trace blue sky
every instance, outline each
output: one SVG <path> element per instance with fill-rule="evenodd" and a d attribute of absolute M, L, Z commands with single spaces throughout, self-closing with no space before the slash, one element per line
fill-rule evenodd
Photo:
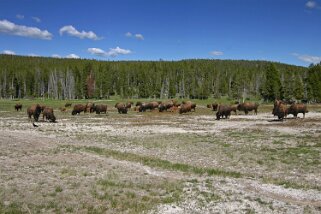
<path fill-rule="evenodd" d="M 312 1 L 302 0 L 207 0 L 119 0 L 115 1 L 55 0 L 0 0 L 0 52 L 9 54 L 66 57 L 75 57 L 104 60 L 177 60 L 194 58 L 268 60 L 304 66 L 321 61 L 321 0 Z"/>

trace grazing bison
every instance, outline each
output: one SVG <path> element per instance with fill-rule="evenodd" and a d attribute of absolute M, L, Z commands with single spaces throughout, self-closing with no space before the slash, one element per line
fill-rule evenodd
<path fill-rule="evenodd" d="M 238 104 L 237 109 L 239 111 L 244 111 L 245 113 L 246 116 L 250 110 L 251 111 L 254 110 L 255 114 L 257 114 L 257 110 L 259 106 L 259 104 L 258 103 L 244 102 L 245 103 Z"/>
<path fill-rule="evenodd" d="M 54 114 L 53 108 L 49 107 L 46 107 L 43 111 L 43 121 L 45 117 L 47 121 L 52 122 L 56 122 L 56 118 Z"/>
<path fill-rule="evenodd" d="M 160 113 L 161 112 L 169 110 L 167 109 L 172 109 L 174 106 L 174 104 L 172 100 L 171 100 L 169 101 L 168 101 L 164 103 L 160 103 L 158 107 Z"/>
<path fill-rule="evenodd" d="M 86 104 L 86 107 L 84 111 L 86 113 L 87 112 L 92 113 L 95 111 L 93 110 L 95 105 L 96 104 L 89 102 Z"/>
<path fill-rule="evenodd" d="M 15 110 L 18 111 L 20 110 L 21 112 L 22 108 L 22 104 L 18 103 L 15 105 Z"/>
<path fill-rule="evenodd" d="M 218 108 L 216 115 L 216 119 L 219 120 L 220 120 L 220 119 L 225 117 L 227 119 L 230 117 L 232 109 L 231 106 L 227 105 L 219 105 Z"/>
<path fill-rule="evenodd" d="M 80 114 L 81 112 L 85 112 L 86 108 L 86 105 L 79 104 L 75 104 L 77 105 L 74 105 L 72 113 L 72 115 Z"/>
<path fill-rule="evenodd" d="M 133 104 L 134 103 L 130 101 L 126 103 L 126 107 L 127 109 L 131 109 L 131 107 Z"/>
<path fill-rule="evenodd" d="M 191 109 L 193 109 L 195 113 L 196 108 L 196 104 L 190 101 L 183 101 L 182 104 L 190 104 L 191 105 Z"/>
<path fill-rule="evenodd" d="M 30 120 L 32 115 L 34 119 L 36 121 L 38 121 L 40 115 L 42 111 L 41 110 L 41 106 L 38 104 L 34 104 L 36 105 L 33 105 L 27 109 L 27 113 Z"/>
<path fill-rule="evenodd" d="M 286 117 L 287 113 L 287 107 L 285 103 L 279 100 L 275 100 L 274 105 L 274 107 L 272 113 L 274 116 L 278 116 L 279 121 L 280 120 L 282 120 Z"/>
<path fill-rule="evenodd" d="M 217 111 L 218 105 L 217 103 L 213 103 L 211 104 L 207 104 L 207 108 L 211 108 L 213 111 Z"/>
<path fill-rule="evenodd" d="M 301 113 L 303 114 L 303 118 L 305 118 L 305 113 L 308 113 L 308 110 L 306 105 L 304 104 L 297 104 L 293 103 L 287 110 L 287 114 L 293 114 L 295 118 L 296 117 L 297 117 L 298 114 Z"/>
<path fill-rule="evenodd" d="M 40 105 L 41 109 L 41 112 L 43 112 L 46 107 L 45 105 Z"/>
<path fill-rule="evenodd" d="M 126 104 L 122 103 L 116 103 L 115 106 L 115 108 L 117 108 L 119 114 L 127 114 L 128 109 L 126 108 Z"/>
<path fill-rule="evenodd" d="M 230 106 L 231 107 L 231 111 L 235 112 L 235 115 L 237 115 L 237 112 L 238 104 L 235 104 Z"/>
<path fill-rule="evenodd" d="M 97 114 L 103 113 L 107 114 L 107 105 L 99 104 L 94 106 L 94 110 L 96 113 Z"/>
<path fill-rule="evenodd" d="M 192 104 L 190 103 L 183 103 L 185 104 L 181 104 L 179 111 L 179 114 L 190 112 L 191 112 L 192 108 Z"/>
<path fill-rule="evenodd" d="M 66 109 L 67 107 L 71 107 L 72 105 L 72 103 L 66 103 L 65 105 Z"/>
<path fill-rule="evenodd" d="M 138 110 L 140 111 L 138 112 L 146 112 L 144 111 L 149 110 L 151 111 L 157 108 L 158 108 L 159 104 L 158 102 L 154 101 L 153 102 L 143 103 L 140 105 Z"/>

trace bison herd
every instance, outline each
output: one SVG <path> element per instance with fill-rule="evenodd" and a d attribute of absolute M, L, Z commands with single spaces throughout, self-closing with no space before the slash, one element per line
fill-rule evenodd
<path fill-rule="evenodd" d="M 166 101 L 137 102 L 134 107 L 134 111 L 142 112 L 158 110 L 160 112 L 177 112 L 180 114 L 196 111 L 196 104 L 191 101 L 184 101 L 180 103 L 175 100 L 170 100 Z M 253 110 L 257 115 L 259 103 L 245 102 L 243 103 L 237 103 L 230 105 L 220 104 L 216 103 L 208 104 L 207 107 L 212 109 L 212 111 L 216 111 L 216 120 L 224 119 L 229 119 L 232 111 L 236 115 L 238 111 L 242 111 L 246 115 Z M 279 120 L 283 120 L 287 115 L 292 114 L 296 118 L 299 113 L 302 113 L 304 118 L 306 113 L 308 113 L 307 106 L 304 104 L 293 103 L 289 105 L 285 102 L 281 100 L 275 100 L 272 112 L 273 115 L 278 117 Z M 41 112 L 43 116 L 43 121 L 56 122 L 56 118 L 52 107 L 36 104 L 35 104 L 27 108 L 27 113 L 30 120 L 33 116 L 33 119 L 38 122 Z M 90 102 L 86 104 L 76 104 L 73 106 L 71 114 L 76 115 L 82 112 L 87 113 L 94 113 L 99 114 L 103 113 L 107 114 L 107 105 L 103 104 L 97 104 Z M 134 104 L 133 102 L 119 102 L 114 105 L 119 114 L 127 114 L 128 110 L 131 109 Z M 64 107 L 59 108 L 62 112 L 66 112 L 68 107 L 72 107 L 72 103 L 66 103 Z M 16 111 L 22 110 L 22 104 L 18 103 L 14 106 Z"/>

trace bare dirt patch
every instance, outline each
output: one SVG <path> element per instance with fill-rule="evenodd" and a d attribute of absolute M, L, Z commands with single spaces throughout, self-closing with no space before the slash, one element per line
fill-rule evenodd
<path fill-rule="evenodd" d="M 70 212 L 74 213 L 101 212 L 117 213 L 121 212 L 136 213 L 146 212 L 157 213 L 213 213 L 217 212 L 240 213 L 277 213 L 281 212 L 296 213 L 309 212 L 316 213 L 320 212 L 321 190 L 320 170 L 321 138 L 321 113 L 309 112 L 304 119 L 287 119 L 282 122 L 274 120 L 270 113 L 260 113 L 256 115 L 232 115 L 230 120 L 216 121 L 213 112 L 206 113 L 203 108 L 201 112 L 185 114 L 150 112 L 146 114 L 131 112 L 127 115 L 120 115 L 115 112 L 109 112 L 107 116 L 90 114 L 75 116 L 67 114 L 57 113 L 58 123 L 38 122 L 39 128 L 34 128 L 23 112 L 13 116 L 8 112 L 0 112 L 0 194 L 1 200 L 0 211 L 45 212 L 45 213 Z M 241 178 L 230 177 L 231 174 L 208 174 L 210 168 L 240 174 Z M 139 157 L 155 162 L 160 161 L 159 165 L 140 162 Z M 109 151 L 108 155 L 97 152 L 95 148 Z M 89 145 L 93 151 L 85 150 Z"/>

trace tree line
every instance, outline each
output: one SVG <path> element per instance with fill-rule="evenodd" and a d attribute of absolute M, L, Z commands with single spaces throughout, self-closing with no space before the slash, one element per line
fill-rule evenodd
<path fill-rule="evenodd" d="M 40 97 L 54 99 L 84 99 L 91 98 L 104 99 L 114 95 L 125 99 L 136 98 L 157 98 L 161 99 L 178 98 L 201 99 L 227 97 L 238 100 L 251 99 L 263 99 L 270 102 L 276 98 L 289 100 L 293 99 L 298 100 L 321 101 L 321 65 L 311 65 L 309 68 L 273 62 L 240 60 L 215 60 L 197 59 L 174 61 L 102 61 L 83 59 L 67 59 L 43 57 L 34 57 L 7 55 L 0 55 L 0 98 L 12 99 L 23 98 L 36 98 Z"/>

